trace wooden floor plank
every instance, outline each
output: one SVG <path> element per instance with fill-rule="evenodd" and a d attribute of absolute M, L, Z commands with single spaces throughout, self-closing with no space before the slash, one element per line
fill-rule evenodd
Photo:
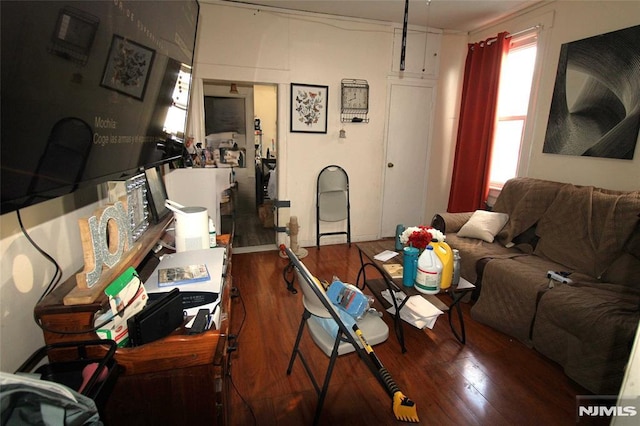
<path fill-rule="evenodd" d="M 462 307 L 467 333 L 467 345 L 460 344 L 451 333 L 446 314 L 439 318 L 432 330 L 420 330 L 404 323 L 407 353 L 402 354 L 393 330 L 391 317 L 385 311 L 383 318 L 391 328 L 388 341 L 374 347 L 375 352 L 389 371 L 403 393 L 415 401 L 422 424 L 455 425 L 501 425 L 524 424 L 575 425 L 576 396 L 591 394 L 569 379 L 558 365 L 523 344 L 472 319 L 469 312 L 471 305 L 463 302 Z M 302 313 L 302 292 L 294 294 L 288 291 L 282 273 L 288 262 L 272 251 L 233 255 L 233 282 L 242 296 L 233 300 L 232 334 L 238 331 L 238 350 L 232 354 L 231 378 L 235 387 L 231 392 L 231 425 L 303 425 L 312 423 L 317 396 L 299 361 L 295 362 L 291 376 L 285 373 Z M 355 353 L 338 358 L 319 424 L 380 425 L 399 425 L 392 412 L 390 397 Z M 354 283 L 361 263 L 355 245 L 340 244 L 308 249 L 310 254 L 301 260 L 318 277 L 329 281 L 335 276 L 346 282 Z M 328 358 L 318 350 L 305 331 L 301 346 L 321 380 Z M 448 298 L 443 295 L 440 299 L 447 304 Z M 588 424 L 607 424 L 591 420 Z"/>

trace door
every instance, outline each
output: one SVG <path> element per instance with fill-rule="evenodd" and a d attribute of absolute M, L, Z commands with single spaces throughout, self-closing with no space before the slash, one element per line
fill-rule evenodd
<path fill-rule="evenodd" d="M 382 206 L 381 237 L 388 237 L 394 235 L 397 224 L 402 224 L 406 227 L 425 224 L 424 219 L 430 126 L 432 121 L 432 108 L 434 88 L 427 86 L 424 82 L 416 83 L 393 81 L 389 84 L 390 97 L 386 143 L 386 152 Z"/>

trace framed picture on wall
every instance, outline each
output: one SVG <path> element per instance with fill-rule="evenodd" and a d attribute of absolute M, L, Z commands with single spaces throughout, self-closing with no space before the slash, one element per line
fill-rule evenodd
<path fill-rule="evenodd" d="M 94 41 L 100 21 L 99 18 L 81 10 L 66 5 L 59 13 L 54 33 L 52 35 L 52 41 L 51 52 L 59 56 L 69 60 L 75 61 L 83 65 L 87 63 L 90 51 Z"/>
<path fill-rule="evenodd" d="M 155 54 L 154 50 L 120 36 L 114 34 L 101 81 L 102 86 L 139 100 L 143 100 L 150 72 L 153 62 Z"/>
<path fill-rule="evenodd" d="M 633 160 L 640 129 L 640 80 L 639 66 L 640 60 L 640 25 L 562 44 L 543 149 L 543 153 Z"/>
<path fill-rule="evenodd" d="M 327 115 L 328 93 L 328 86 L 291 83 L 291 92 L 290 131 L 302 133 L 327 133 Z"/>

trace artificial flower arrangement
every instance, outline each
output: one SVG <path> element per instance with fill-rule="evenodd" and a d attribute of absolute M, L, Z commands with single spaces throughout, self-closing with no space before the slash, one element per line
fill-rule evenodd
<path fill-rule="evenodd" d="M 409 227 L 404 230 L 400 237 L 400 240 L 403 244 L 412 246 L 421 250 L 425 249 L 431 241 L 444 242 L 445 236 L 442 232 L 432 227 L 426 226 L 418 226 L 416 227 Z"/>

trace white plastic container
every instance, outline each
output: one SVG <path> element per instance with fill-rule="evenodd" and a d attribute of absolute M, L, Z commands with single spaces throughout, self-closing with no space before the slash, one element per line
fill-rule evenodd
<path fill-rule="evenodd" d="M 175 236 L 176 252 L 182 252 L 192 250 L 205 249 L 209 248 L 209 232 L 208 213 L 206 208 L 202 207 L 185 207 L 170 200 L 166 200 L 164 205 L 175 213 Z"/>
<path fill-rule="evenodd" d="M 437 255 L 434 251 L 432 246 L 427 246 L 418 259 L 418 264 L 415 283 L 415 288 L 420 292 L 426 294 L 437 294 L 440 290 L 440 283 L 443 265 Z"/>

